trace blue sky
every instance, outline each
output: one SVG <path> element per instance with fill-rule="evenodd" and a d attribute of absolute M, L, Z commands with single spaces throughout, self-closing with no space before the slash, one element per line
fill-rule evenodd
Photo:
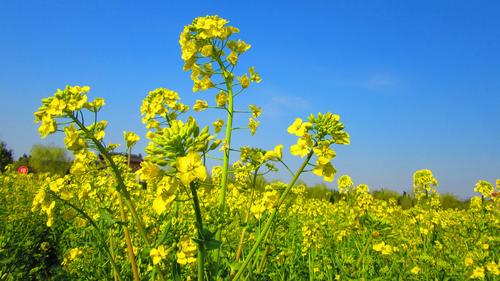
<path fill-rule="evenodd" d="M 499 1 L 313 1 L 245 1 L 19 1 L 5 0 L 0 2 L 0 95 L 3 105 L 0 114 L 0 136 L 18 156 L 28 152 L 34 143 L 54 143 L 62 146 L 61 134 L 41 141 L 32 114 L 40 104 L 40 99 L 69 84 L 91 85 L 91 97 L 104 97 L 107 104 L 101 117 L 109 121 L 107 141 L 122 142 L 122 130 L 132 130 L 144 135 L 145 130 L 140 122 L 139 105 L 147 92 L 161 86 L 178 91 L 188 105 L 201 97 L 213 102 L 214 92 L 192 94 L 189 73 L 183 72 L 178 41 L 180 30 L 195 17 L 216 14 L 227 19 L 241 30 L 239 37 L 253 46 L 241 60 L 243 66 L 254 65 L 264 80 L 240 99 L 242 104 L 253 103 L 263 106 L 262 124 L 256 136 L 250 138 L 248 132 L 236 132 L 235 142 L 271 149 L 280 142 L 288 147 L 296 140 L 285 131 L 295 117 L 305 118 L 311 113 L 331 111 L 339 114 L 351 136 L 351 145 L 337 148 L 337 157 L 333 162 L 339 173 L 351 175 L 356 183 L 368 183 L 373 190 L 383 187 L 401 191 L 411 189 L 413 171 L 424 168 L 431 169 L 440 182 L 439 190 L 466 197 L 473 194 L 473 186 L 478 179 L 493 181 L 500 176 L 500 10 Z M 208 123 L 221 113 L 205 113 L 197 116 Z M 321 182 L 315 175 L 306 175 L 302 178 L 309 183 Z M 285 159 L 296 167 L 299 160 L 286 154 Z M 147 143 L 143 138 L 135 151 L 141 152 Z M 288 179 L 284 172 L 273 177 Z"/>

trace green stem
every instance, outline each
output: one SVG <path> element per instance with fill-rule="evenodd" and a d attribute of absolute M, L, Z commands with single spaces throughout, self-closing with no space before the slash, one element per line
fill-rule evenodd
<path fill-rule="evenodd" d="M 198 281 L 204 281 L 204 269 L 205 249 L 204 245 L 205 241 L 203 230 L 203 224 L 198 196 L 194 183 L 191 183 L 190 186 L 193 201 L 193 205 L 195 212 L 196 220 L 196 224 L 198 235 L 198 242 L 197 261 L 197 265 Z"/>
<path fill-rule="evenodd" d="M 131 199 L 130 194 L 127 189 L 120 171 L 114 161 L 109 154 L 106 149 L 100 141 L 96 139 L 90 131 L 73 115 L 68 115 L 96 146 L 97 149 L 103 156 L 106 159 L 114 173 L 117 184 L 116 188 L 120 196 L 122 196 L 125 198 L 125 202 L 133 217 L 136 225 L 139 231 L 140 236 L 145 242 L 147 247 L 151 249 L 151 245 L 147 236 L 141 217 L 137 214 L 135 205 Z M 158 265 L 154 266 L 158 273 L 161 280 L 166 280 Z"/>
<path fill-rule="evenodd" d="M 225 140 L 223 144 L 226 148 L 224 151 L 224 155 L 222 172 L 221 187 L 218 199 L 218 209 L 223 210 L 225 206 L 225 199 L 227 190 L 230 150 L 232 130 L 234 106 L 233 99 L 233 94 L 231 73 L 227 71 L 223 63 L 219 57 L 217 60 L 221 69 L 222 69 L 227 91 L 227 99 L 228 103 L 227 108 L 227 118 L 226 125 Z M 222 232 L 222 226 L 219 226 L 216 233 L 215 239 L 221 242 Z M 220 256 L 220 246 L 216 251 L 215 255 L 215 259 L 218 263 Z"/>
<path fill-rule="evenodd" d="M 237 249 L 235 257 L 235 262 L 238 262 L 240 258 L 243 248 L 244 245 L 246 232 L 249 225 L 248 221 L 249 221 L 250 216 L 251 212 L 250 210 L 253 204 L 254 193 L 255 193 L 256 182 L 258 171 L 260 167 L 258 167 L 254 173 L 253 180 L 252 189 L 249 202 L 243 223 L 245 226 L 242 230 L 240 237 L 240 240 Z M 230 280 L 232 280 L 236 272 L 234 269 L 231 269 L 230 276 Z"/>
<path fill-rule="evenodd" d="M 93 219 L 82 210 L 74 205 L 66 201 L 61 198 L 55 193 L 53 191 L 49 191 L 49 193 L 53 195 L 56 198 L 68 206 L 76 211 L 84 217 L 96 230 L 100 239 L 103 244 L 106 254 L 109 256 L 111 265 L 112 265 L 114 272 L 119 272 L 116 264 L 112 254 L 111 252 L 106 246 L 104 234 L 102 233 L 97 225 Z M 120 280 L 121 280 L 120 274 L 119 276 L 117 273 L 116 277 Z"/>
<path fill-rule="evenodd" d="M 357 264 L 358 272 L 362 271 L 360 267 L 362 266 L 363 259 L 371 243 L 372 238 L 371 234 L 368 238 L 366 243 L 358 259 Z"/>
<path fill-rule="evenodd" d="M 238 271 L 235 276 L 233 280 L 234 281 L 238 280 L 242 275 L 244 271 L 250 262 L 257 249 L 269 230 L 278 212 L 281 205 L 284 201 L 287 195 L 296 182 L 307 165 L 313 154 L 313 151 L 311 150 L 302 164 L 287 187 L 283 192 L 278 202 L 273 210 L 272 210 L 270 215 L 265 224 L 263 229 L 260 234 L 257 238 L 252 248 L 246 257 Z"/>

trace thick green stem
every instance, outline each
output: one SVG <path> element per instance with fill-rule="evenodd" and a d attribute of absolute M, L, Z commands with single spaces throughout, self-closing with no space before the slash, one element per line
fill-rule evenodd
<path fill-rule="evenodd" d="M 137 214 L 135 205 L 131 199 L 130 193 L 128 191 L 124 182 L 124 180 L 118 167 L 114 161 L 111 157 L 106 149 L 100 141 L 96 139 L 90 131 L 73 115 L 69 115 L 70 117 L 77 125 L 97 147 L 97 149 L 106 160 L 109 164 L 114 173 L 117 184 L 117 189 L 119 196 L 123 196 L 125 198 L 125 202 L 132 215 L 134 219 L 140 235 L 146 244 L 147 248 L 152 248 L 150 243 L 142 221 L 141 217 Z M 159 275 L 160 280 L 166 280 L 162 273 L 158 265 L 154 266 L 157 271 Z"/>
<path fill-rule="evenodd" d="M 203 230 L 203 224 L 198 196 L 197 194 L 196 187 L 192 182 L 190 186 L 193 202 L 193 206 L 195 211 L 196 220 L 196 224 L 198 235 L 198 242 L 197 261 L 197 265 L 198 281 L 204 281 L 204 269 L 205 249 L 204 245 L 205 241 Z"/>
<path fill-rule="evenodd" d="M 272 211 L 263 228 L 260 234 L 257 238 L 253 246 L 240 267 L 233 280 L 234 281 L 238 280 L 242 275 L 253 257 L 259 246 L 263 240 L 267 235 L 267 233 L 271 227 L 278 212 L 280 207 L 284 201 L 287 195 L 296 182 L 307 165 L 313 154 L 313 151 L 311 150 L 302 164 L 287 187 L 282 193 L 278 202 Z"/>
<path fill-rule="evenodd" d="M 227 71 L 222 61 L 218 58 L 219 65 L 222 69 L 227 91 L 227 119 L 226 124 L 225 139 L 223 145 L 225 147 L 224 152 L 221 185 L 220 191 L 218 199 L 218 209 L 223 210 L 225 206 L 225 199 L 227 190 L 228 180 L 229 161 L 231 144 L 231 140 L 234 108 L 232 82 L 231 73 Z M 221 241 L 222 233 L 222 225 L 217 230 L 215 238 L 216 240 Z M 216 262 L 218 263 L 220 255 L 220 248 L 216 249 L 215 258 Z"/>
<path fill-rule="evenodd" d="M 112 234 L 110 231 L 110 248 L 111 258 L 114 263 L 116 259 L 116 258 L 114 254 L 114 243 Z M 113 270 L 114 281 L 118 281 L 118 272 L 117 272 L 114 267 Z"/>
<path fill-rule="evenodd" d="M 129 260 L 131 264 L 131 267 L 133 275 L 134 281 L 139 281 L 140 279 L 137 265 L 135 255 L 133 250 L 133 246 L 130 234 L 129 227 L 125 226 L 124 230 L 125 236 L 125 238 Z M 118 195 L 119 202 L 120 212 L 122 220 L 125 224 L 127 221 L 127 216 L 123 203 L 122 197 Z M 128 167 L 130 167 L 131 150 L 132 149 L 128 148 L 127 163 Z"/>

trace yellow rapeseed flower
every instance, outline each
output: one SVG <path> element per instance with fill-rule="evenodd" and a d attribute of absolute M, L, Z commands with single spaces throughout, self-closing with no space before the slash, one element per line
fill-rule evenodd
<path fill-rule="evenodd" d="M 282 154 L 283 146 L 282 144 L 278 144 L 272 151 L 267 151 L 264 156 L 264 159 L 269 160 L 281 160 L 282 158 Z"/>
<path fill-rule="evenodd" d="M 150 251 L 150 255 L 153 261 L 153 263 L 154 265 L 159 264 L 162 260 L 166 258 L 170 250 L 171 249 L 164 249 L 166 248 L 162 245 L 158 246 L 160 247 L 154 248 Z"/>
<path fill-rule="evenodd" d="M 253 66 L 249 68 L 250 77 L 251 81 L 256 83 L 260 83 L 262 80 L 258 73 L 256 72 L 255 71 L 254 66 Z"/>
<path fill-rule="evenodd" d="M 328 162 L 324 164 L 318 160 L 316 161 L 316 165 L 314 168 L 312 172 L 318 176 L 322 176 L 325 181 L 332 182 L 334 178 L 336 171 L 332 164 Z"/>
<path fill-rule="evenodd" d="M 249 105 L 248 107 L 251 111 L 252 112 L 252 116 L 253 118 L 257 118 L 261 115 L 262 111 L 262 108 L 255 105 Z"/>
<path fill-rule="evenodd" d="M 308 154 L 313 144 L 311 139 L 309 135 L 305 135 L 307 136 L 302 137 L 297 140 L 297 144 L 295 144 L 290 147 L 290 153 L 295 156 L 299 156 L 303 158 L 305 156 Z"/>
<path fill-rule="evenodd" d="M 294 134 L 299 137 L 301 137 L 306 133 L 307 129 L 309 129 L 312 123 L 306 122 L 303 123 L 301 118 L 296 118 L 296 120 L 289 126 L 287 130 L 289 134 Z"/>
<path fill-rule="evenodd" d="M 187 156 L 177 158 L 176 163 L 177 172 L 177 176 L 185 186 L 189 186 L 190 183 L 196 179 L 202 180 L 202 181 L 206 179 L 207 175 L 205 168 L 202 164 L 201 158 L 199 154 L 193 151 L 189 152 Z"/>
<path fill-rule="evenodd" d="M 208 104 L 207 101 L 203 100 L 196 100 L 195 105 L 193 107 L 194 110 L 198 112 L 201 111 L 206 110 L 204 109 L 208 108 Z"/>
<path fill-rule="evenodd" d="M 260 121 L 256 121 L 255 119 L 251 118 L 249 118 L 249 121 L 248 126 L 252 135 L 254 135 L 256 132 L 257 127 L 260 125 Z"/>
<path fill-rule="evenodd" d="M 487 270 L 490 272 L 494 275 L 498 275 L 500 274 L 500 270 L 498 264 L 493 261 L 489 262 L 486 265 Z"/>
<path fill-rule="evenodd" d="M 472 279 L 484 279 L 485 275 L 485 272 L 484 267 L 476 267 L 473 271 L 470 277 Z"/>
<path fill-rule="evenodd" d="M 222 107 L 224 107 L 226 105 L 227 101 L 227 95 L 224 91 L 220 91 L 216 96 L 216 102 L 217 106 Z"/>
<path fill-rule="evenodd" d="M 220 119 L 217 120 L 213 122 L 214 130 L 216 133 L 220 132 L 224 124 L 224 121 Z"/>
<path fill-rule="evenodd" d="M 411 273 L 416 275 L 420 273 L 421 270 L 420 267 L 416 266 L 412 268 L 410 272 L 411 272 Z"/>
<path fill-rule="evenodd" d="M 246 88 L 249 87 L 250 83 L 250 81 L 247 75 L 248 74 L 245 74 L 239 77 L 237 77 L 237 78 L 240 83 L 242 88 Z"/>
<path fill-rule="evenodd" d="M 236 64 L 238 60 L 238 56 L 236 52 L 232 51 L 227 57 L 227 61 L 233 65 L 237 65 Z"/>
<path fill-rule="evenodd" d="M 140 137 L 136 134 L 134 132 L 130 132 L 124 131 L 124 138 L 126 142 L 126 146 L 129 148 L 131 147 L 140 140 Z"/>
<path fill-rule="evenodd" d="M 474 262 L 472 258 L 469 256 L 467 256 L 464 261 L 465 266 L 470 267 L 468 266 L 472 266 Z"/>

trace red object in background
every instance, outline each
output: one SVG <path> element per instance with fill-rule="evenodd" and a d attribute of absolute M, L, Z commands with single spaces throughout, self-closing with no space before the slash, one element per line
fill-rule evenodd
<path fill-rule="evenodd" d="M 28 172 L 28 168 L 26 166 L 22 166 L 18 168 L 18 172 L 21 174 L 27 174 Z"/>

